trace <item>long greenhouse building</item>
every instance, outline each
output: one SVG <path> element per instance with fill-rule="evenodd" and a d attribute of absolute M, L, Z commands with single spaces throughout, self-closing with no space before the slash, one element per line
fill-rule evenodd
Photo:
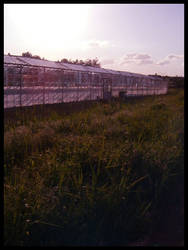
<path fill-rule="evenodd" d="M 37 59 L 20 56 L 4 55 L 4 108 L 23 106 L 29 106 L 41 104 L 47 104 L 88 100 L 107 99 L 112 97 L 127 96 L 157 95 L 166 94 L 168 89 L 168 82 L 159 77 L 150 76 L 122 71 L 113 70 L 96 67 L 87 66 Z"/>

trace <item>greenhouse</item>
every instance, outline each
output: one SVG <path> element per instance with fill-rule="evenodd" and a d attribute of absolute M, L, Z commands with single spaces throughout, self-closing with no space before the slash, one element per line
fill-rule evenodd
<path fill-rule="evenodd" d="M 155 95 L 166 94 L 168 89 L 168 83 L 159 77 L 155 77 L 122 71 L 118 71 L 95 67 L 72 64 L 31 58 L 20 56 L 4 55 L 4 108 L 23 106 L 30 106 L 40 104 L 47 104 L 69 102 L 74 102 L 86 100 L 108 99 L 114 97 L 127 97 L 132 96 Z"/>

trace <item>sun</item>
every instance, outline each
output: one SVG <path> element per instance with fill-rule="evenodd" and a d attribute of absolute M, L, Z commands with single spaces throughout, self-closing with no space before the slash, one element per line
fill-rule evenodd
<path fill-rule="evenodd" d="M 90 14 L 91 8 L 91 4 L 10 4 L 12 5 L 6 4 L 5 7 L 5 13 L 13 23 L 15 32 L 20 38 L 20 40 L 25 41 L 29 44 L 29 41 L 33 41 L 37 45 L 41 44 L 41 46 L 52 46 L 52 44 L 57 47 L 62 46 L 69 46 L 73 45 L 76 41 L 80 40 L 84 33 L 87 32 L 88 19 Z"/>
<path fill-rule="evenodd" d="M 90 7 L 89 5 L 85 4 L 65 4 L 55 5 L 55 4 L 51 6 L 50 5 L 46 5 L 43 9 L 43 17 L 42 15 L 44 21 L 40 20 L 42 21 L 45 34 L 51 32 L 52 35 L 59 37 L 63 41 L 67 40 L 70 42 L 72 39 L 77 37 L 81 35 L 85 30 L 87 26 L 87 21 L 89 13 Z M 51 34 L 50 37 L 52 37 Z"/>

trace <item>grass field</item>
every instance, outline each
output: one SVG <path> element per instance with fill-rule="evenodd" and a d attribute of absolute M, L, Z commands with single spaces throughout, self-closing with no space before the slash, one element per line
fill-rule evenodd
<path fill-rule="evenodd" d="M 178 195 L 174 191 L 184 174 L 184 90 L 170 90 L 167 95 L 145 97 L 125 101 L 116 99 L 109 102 L 92 102 L 50 105 L 9 110 L 5 111 L 4 121 L 4 245 L 9 246 L 13 245 L 24 246 L 81 246 L 126 245 L 138 239 L 149 232 L 162 214 L 167 198 L 173 196 L 174 202 L 178 201 Z"/>

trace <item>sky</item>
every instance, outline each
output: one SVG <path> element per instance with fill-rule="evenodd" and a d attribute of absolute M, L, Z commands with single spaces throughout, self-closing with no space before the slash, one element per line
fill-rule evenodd
<path fill-rule="evenodd" d="M 184 4 L 4 4 L 4 54 L 20 55 L 24 52 L 29 51 L 33 55 L 37 55 L 48 60 L 56 61 L 65 58 L 74 60 L 77 59 L 82 60 L 98 58 L 102 68 L 126 71 L 145 74 L 154 74 L 174 76 L 184 76 Z"/>

